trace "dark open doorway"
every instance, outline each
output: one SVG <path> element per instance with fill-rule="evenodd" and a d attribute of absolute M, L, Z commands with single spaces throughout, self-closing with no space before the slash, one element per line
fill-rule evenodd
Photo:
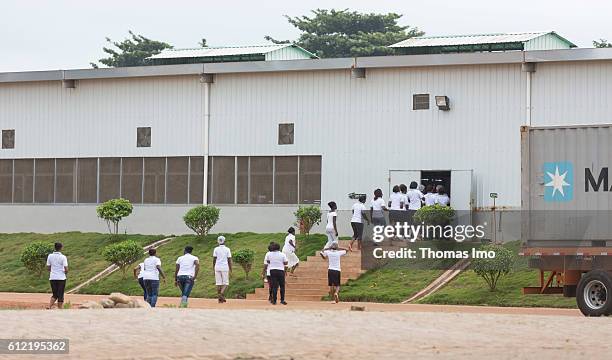
<path fill-rule="evenodd" d="M 447 195 L 451 198 L 451 171 L 421 171 L 421 182 L 425 187 L 429 184 L 434 185 L 434 189 L 437 185 L 443 185 L 446 190 Z"/>

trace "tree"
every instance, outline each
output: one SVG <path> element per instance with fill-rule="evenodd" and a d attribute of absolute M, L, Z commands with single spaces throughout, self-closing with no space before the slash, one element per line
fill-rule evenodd
<path fill-rule="evenodd" d="M 245 272 L 245 278 L 248 278 L 251 269 L 254 261 L 255 254 L 253 250 L 249 249 L 240 249 L 233 254 L 233 261 L 241 265 L 241 266 Z"/>
<path fill-rule="evenodd" d="M 593 42 L 593 46 L 596 48 L 612 48 L 612 43 L 609 42 L 605 39 L 600 39 L 599 41 L 595 40 Z"/>
<path fill-rule="evenodd" d="M 201 205 L 191 209 L 184 215 L 183 219 L 187 227 L 194 231 L 198 236 L 203 237 L 207 235 L 209 231 L 217 222 L 219 218 L 220 214 L 220 209 L 216 207 L 208 205 Z"/>
<path fill-rule="evenodd" d="M 122 277 L 125 278 L 127 267 L 142 257 L 143 253 L 143 250 L 135 241 L 130 240 L 109 245 L 104 248 L 102 254 L 105 260 L 117 266 L 122 272 Z"/>
<path fill-rule="evenodd" d="M 491 252 L 491 251 L 495 253 L 495 257 L 491 258 L 477 258 L 472 260 L 472 268 L 475 273 L 483 278 L 489 287 L 490 291 L 495 291 L 498 281 L 503 275 L 507 275 L 512 268 L 514 261 L 514 257 L 512 251 L 502 246 L 489 244 L 491 245 L 485 245 L 476 250 Z"/>
<path fill-rule="evenodd" d="M 301 233 L 308 235 L 313 226 L 320 223 L 322 214 L 320 208 L 317 206 L 311 205 L 313 206 L 309 206 L 299 207 L 298 209 L 294 214 L 297 220 L 297 224 L 299 228 Z"/>
<path fill-rule="evenodd" d="M 129 200 L 120 198 L 118 199 L 113 199 L 109 200 L 98 206 L 97 206 L 96 210 L 98 217 L 105 220 L 110 234 L 115 236 L 118 235 L 119 229 L 119 224 L 122 219 L 130 215 L 133 211 L 133 207 Z"/>
<path fill-rule="evenodd" d="M 290 24 L 297 28 L 302 32 L 295 43 L 323 58 L 387 55 L 395 54 L 395 50 L 387 46 L 412 37 L 424 35 L 417 27 L 401 26 L 396 22 L 403 16 L 395 13 L 380 14 L 370 13 L 361 13 L 356 11 L 316 9 L 312 11 L 313 17 L 306 16 L 294 17 L 285 16 Z M 266 39 L 275 43 L 289 43 L 289 40 L 280 41 L 266 35 Z"/>
<path fill-rule="evenodd" d="M 103 51 L 110 56 L 106 58 L 100 59 L 99 62 L 110 67 L 125 67 L 149 65 L 146 60 L 147 57 L 160 53 L 164 49 L 173 48 L 170 44 L 163 42 L 152 40 L 141 35 L 134 34 L 132 31 L 129 31 L 129 37 L 120 42 L 113 41 L 107 37 L 106 41 L 113 46 L 109 47 L 103 47 Z M 98 68 L 97 63 L 89 63 L 94 68 Z"/>
<path fill-rule="evenodd" d="M 34 273 L 38 276 L 41 277 L 46 267 L 46 262 L 48 255 L 54 251 L 54 247 L 53 244 L 42 241 L 38 241 L 29 244 L 25 246 L 21 254 L 20 259 L 26 268 Z"/>

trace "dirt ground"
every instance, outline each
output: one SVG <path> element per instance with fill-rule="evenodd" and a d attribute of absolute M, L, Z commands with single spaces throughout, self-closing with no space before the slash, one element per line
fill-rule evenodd
<path fill-rule="evenodd" d="M 368 312 L 317 310 L 246 310 L 180 309 L 159 308 L 145 309 L 71 310 L 63 311 L 9 310 L 0 312 L 0 338 L 70 338 L 70 356 L 43 355 L 44 359 L 307 359 L 492 359 L 558 359 L 591 357 L 598 358 L 611 353 L 612 318 L 586 318 L 570 316 L 488 314 L 463 312 L 450 313 L 432 312 Z M 41 356 L 18 355 L 13 357 L 0 355 L 0 359 L 40 359 Z M 597 331 L 583 331 L 589 328 Z"/>

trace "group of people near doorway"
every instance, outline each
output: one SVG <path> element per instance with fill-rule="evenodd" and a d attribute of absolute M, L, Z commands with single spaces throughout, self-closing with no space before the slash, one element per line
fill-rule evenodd
<path fill-rule="evenodd" d="M 443 184 L 434 187 L 431 183 L 426 186 L 418 185 L 416 181 L 412 181 L 408 187 L 404 184 L 393 186 L 388 202 L 384 201 L 382 189 L 375 189 L 374 196 L 370 204 L 368 219 L 368 210 L 365 205 L 366 201 L 366 195 L 361 195 L 352 207 L 351 226 L 353 231 L 353 235 L 348 250 L 352 252 L 355 241 L 357 241 L 357 249 L 360 250 L 363 237 L 364 222 L 371 223 L 374 225 L 386 225 L 385 211 L 389 211 L 389 222 L 393 224 L 398 222 L 405 215 L 401 212 L 407 211 L 408 218 L 411 219 L 415 212 L 424 206 L 429 206 L 437 204 L 444 206 L 449 206 L 450 199 Z M 327 203 L 330 209 L 327 216 L 326 234 L 328 238 L 326 249 L 333 243 L 337 241 L 338 236 L 337 223 L 337 205 L 334 201 Z"/>

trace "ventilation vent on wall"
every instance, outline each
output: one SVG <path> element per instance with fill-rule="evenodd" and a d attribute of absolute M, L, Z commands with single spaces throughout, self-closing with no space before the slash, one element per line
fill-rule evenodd
<path fill-rule="evenodd" d="M 16 130 L 13 129 L 9 130 L 2 130 L 2 149 L 14 149 L 15 145 L 15 131 Z"/>
<path fill-rule="evenodd" d="M 413 110 L 425 110 L 429 109 L 429 104 L 430 100 L 429 98 L 429 94 L 414 94 L 413 97 Z"/>
<path fill-rule="evenodd" d="M 151 147 L 151 127 L 138 127 L 137 130 L 137 147 Z"/>
<path fill-rule="evenodd" d="M 279 124 L 278 137 L 278 143 L 279 145 L 283 145 L 294 144 L 294 124 L 292 123 L 287 123 L 285 124 Z"/>

